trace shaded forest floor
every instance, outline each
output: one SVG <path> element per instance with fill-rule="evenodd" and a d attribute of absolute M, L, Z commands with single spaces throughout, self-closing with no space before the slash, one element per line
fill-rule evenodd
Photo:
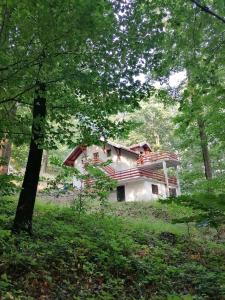
<path fill-rule="evenodd" d="M 13 198 L 6 197 L 1 199 L 0 206 L 0 299 L 122 299 L 219 299 L 225 299 L 225 247 L 223 243 L 215 240 L 213 231 L 200 231 L 193 227 L 188 230 L 185 225 L 171 224 L 172 218 L 191 214 L 192 210 L 174 205 L 163 205 L 159 203 L 114 203 L 104 210 L 104 215 L 98 211 L 97 206 L 79 215 L 75 209 L 42 202 L 38 203 L 35 211 L 34 222 L 34 234 L 32 238 L 24 234 L 17 236 L 11 236 L 10 231 L 16 204 Z"/>

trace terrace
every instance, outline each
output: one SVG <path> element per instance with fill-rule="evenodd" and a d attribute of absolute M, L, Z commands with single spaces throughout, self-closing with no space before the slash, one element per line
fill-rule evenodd
<path fill-rule="evenodd" d="M 138 167 L 136 168 L 134 168 L 127 170 L 117 172 L 111 175 L 112 178 L 118 181 L 129 180 L 136 179 L 141 177 L 150 178 L 154 180 L 162 182 L 166 184 L 166 178 L 164 174 L 162 172 L 158 171 L 148 170 Z M 168 177 L 168 183 L 173 185 L 177 185 L 177 181 L 176 177 L 173 176 L 169 176 L 171 177 Z"/>
<path fill-rule="evenodd" d="M 162 167 L 162 163 L 163 161 L 166 162 L 166 166 L 169 167 L 177 167 L 175 166 L 179 165 L 179 161 L 178 156 L 174 153 L 166 151 L 162 151 L 158 152 L 151 152 L 143 154 L 136 160 L 138 166 L 147 166 L 152 168 L 153 169 L 161 169 Z"/>

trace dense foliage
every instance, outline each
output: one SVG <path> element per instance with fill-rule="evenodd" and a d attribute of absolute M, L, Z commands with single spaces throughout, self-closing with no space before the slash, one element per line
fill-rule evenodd
<path fill-rule="evenodd" d="M 220 230 L 223 234 L 225 222 L 225 194 L 220 194 L 216 195 L 211 193 L 207 194 L 184 195 L 177 198 L 170 198 L 166 200 L 161 200 L 162 203 L 171 203 L 173 202 L 184 206 L 193 208 L 195 213 L 189 216 L 184 216 L 177 218 L 172 221 L 175 223 L 195 223 L 197 226 L 209 228 L 212 227 L 216 229 L 219 236 Z"/>
<path fill-rule="evenodd" d="M 101 134 L 105 137 L 124 135 L 130 127 L 126 127 L 124 120 L 116 121 L 108 117 L 119 112 L 126 112 L 138 107 L 139 100 L 149 94 L 153 95 L 158 101 L 172 105 L 173 109 L 155 109 L 153 102 L 148 105 L 135 117 L 145 124 L 134 134 L 146 138 L 155 149 L 171 146 L 180 150 L 183 163 L 182 168 L 182 181 L 185 191 L 192 191 L 198 188 L 204 189 L 225 190 L 219 179 L 224 174 L 224 126 L 218 119 L 224 118 L 224 103 L 223 99 L 224 85 L 224 38 L 223 34 L 224 22 L 218 16 L 223 14 L 224 3 L 216 1 L 209 2 L 217 14 L 212 14 L 206 7 L 197 1 L 129 1 L 73 1 L 54 1 L 54 5 L 44 1 L 34 5 L 25 0 L 20 2 L 14 1 L 0 6 L 0 46 L 1 89 L 0 94 L 0 115 L 4 117 L 0 125 L 0 135 L 2 147 L 26 143 L 35 134 L 31 132 L 31 124 L 37 128 L 37 124 L 41 119 L 36 142 L 42 148 L 56 148 L 65 143 L 72 145 L 81 141 L 88 143 L 96 142 Z M 46 105 L 47 116 L 36 116 L 32 122 L 31 109 L 38 94 Z M 187 76 L 178 87 L 164 87 L 171 75 L 182 70 Z M 177 132 L 173 136 L 172 113 L 179 109 L 176 119 Z M 153 89 L 156 80 L 162 83 L 159 89 Z M 130 136 L 131 141 L 136 140 L 135 136 Z M 145 78 L 141 83 L 140 75 Z M 209 182 L 205 183 L 204 176 Z"/>
<path fill-rule="evenodd" d="M 225 175 L 225 128 L 224 73 L 225 37 L 224 0 L 159 0 L 155 1 L 143 0 L 55 0 L 49 1 L 12 0 L 0 2 L 0 222 L 0 299 L 164 299 L 225 299 L 224 235 L 225 215 L 224 211 Z M 124 139 L 127 144 L 140 142 L 140 138 L 147 140 L 155 151 L 162 149 L 179 151 L 181 159 L 181 177 L 182 191 L 189 194 L 176 198 L 170 198 L 163 203 L 115 204 L 110 208 L 106 206 L 109 194 L 115 184 L 100 170 L 102 166 L 86 166 L 90 174 L 82 174 L 74 169 L 60 168 L 68 147 L 72 147 L 76 144 L 88 145 L 99 142 L 100 137 L 105 139 L 114 138 Z M 40 203 L 34 211 L 37 188 L 41 169 L 43 153 L 46 167 L 50 149 L 60 156 L 60 162 L 57 169 L 52 168 L 52 173 L 58 172 L 56 177 L 51 178 L 51 185 L 57 192 L 63 189 L 70 190 L 73 175 L 86 182 L 86 187 L 76 191 L 72 208 Z M 5 197 L 18 191 L 18 174 L 24 177 L 17 210 L 14 198 Z M 171 76 L 183 74 L 175 85 L 170 84 Z M 87 184 L 91 181 L 95 181 L 90 190 Z M 33 211 L 35 220 L 32 234 Z M 205 194 L 190 194 L 197 191 Z"/>
<path fill-rule="evenodd" d="M 148 216 L 152 214 L 156 216 L 162 210 L 149 204 L 127 204 L 113 207 L 118 214 L 122 208 L 124 217 L 104 216 L 95 213 L 78 215 L 71 209 L 40 203 L 35 213 L 35 235 L 31 238 L 25 234 L 18 236 L 10 236 L 10 228 L 16 203 L 8 198 L 1 198 L 0 210 L 2 231 L 0 237 L 1 265 L 0 293 L 2 299 L 90 299 L 224 299 L 225 293 L 225 277 L 224 260 L 225 250 L 222 245 L 217 245 L 202 238 L 188 238 L 184 227 L 177 231 L 175 225 L 170 225 L 162 213 L 156 218 Z M 150 219 L 129 217 L 129 210 L 137 211 L 143 208 L 144 214 Z M 179 213 L 179 209 L 174 206 L 168 209 L 174 215 Z M 161 223 L 161 227 L 156 228 L 157 219 Z"/>

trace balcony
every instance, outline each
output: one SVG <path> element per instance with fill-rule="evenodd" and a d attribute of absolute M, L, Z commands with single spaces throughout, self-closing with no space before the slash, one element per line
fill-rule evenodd
<path fill-rule="evenodd" d="M 166 183 L 166 180 L 164 175 L 162 172 L 150 170 L 146 170 L 139 167 L 137 168 L 133 168 L 128 170 L 117 172 L 116 173 L 111 175 L 112 178 L 118 181 L 126 180 L 130 180 L 139 178 L 143 177 L 152 179 L 158 181 L 163 182 L 161 183 Z M 173 185 L 177 185 L 177 181 L 176 177 L 172 176 L 168 177 L 168 183 Z"/>
<path fill-rule="evenodd" d="M 165 152 L 162 151 L 158 152 L 152 152 L 145 154 L 141 155 L 137 160 L 136 162 L 138 166 L 152 165 L 153 169 L 160 169 L 162 161 L 166 161 L 168 167 L 173 167 L 178 165 L 179 164 L 179 160 L 177 155 L 175 153 L 164 151 Z"/>

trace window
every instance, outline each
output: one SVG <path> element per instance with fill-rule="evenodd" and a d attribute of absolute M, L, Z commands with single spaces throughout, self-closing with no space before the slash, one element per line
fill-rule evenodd
<path fill-rule="evenodd" d="M 174 197 L 176 197 L 177 193 L 176 192 L 176 188 L 169 188 L 169 196 Z"/>
<path fill-rule="evenodd" d="M 99 154 L 100 153 L 97 152 L 93 153 L 93 157 L 94 159 L 98 159 L 99 158 Z"/>
<path fill-rule="evenodd" d="M 107 149 L 106 152 L 107 157 L 111 157 L 111 149 Z"/>
<path fill-rule="evenodd" d="M 155 194 L 159 194 L 158 187 L 158 185 L 152 184 L 152 193 Z"/>

